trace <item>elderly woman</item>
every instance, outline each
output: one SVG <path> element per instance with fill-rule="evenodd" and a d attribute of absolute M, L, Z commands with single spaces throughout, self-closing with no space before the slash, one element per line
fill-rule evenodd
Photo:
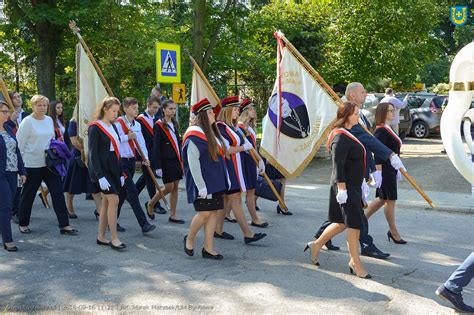
<path fill-rule="evenodd" d="M 31 98 L 32 114 L 23 119 L 20 125 L 17 133 L 18 145 L 24 161 L 27 175 L 27 180 L 23 187 L 21 195 L 19 213 L 19 228 L 21 233 L 28 234 L 32 233 L 29 227 L 33 202 L 37 191 L 43 181 L 45 182 L 51 194 L 54 210 L 58 221 L 61 234 L 73 235 L 79 233 L 69 225 L 69 220 L 62 187 L 61 177 L 46 167 L 45 152 L 49 147 L 51 139 L 55 138 L 54 124 L 52 119 L 46 115 L 49 103 L 49 99 L 42 95 L 35 95 Z"/>

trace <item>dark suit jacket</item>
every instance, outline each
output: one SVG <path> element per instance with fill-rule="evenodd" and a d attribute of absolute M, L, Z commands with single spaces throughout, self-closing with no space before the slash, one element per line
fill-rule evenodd
<path fill-rule="evenodd" d="M 0 136 L 0 178 L 4 178 L 5 177 L 6 165 L 7 158 L 6 145 L 4 140 L 2 136 Z M 24 165 L 20 152 L 17 144 L 16 151 L 18 162 L 18 173 L 21 175 L 26 175 L 26 171 Z M 16 141 L 16 138 L 11 128 L 7 127 L 9 126 L 4 125 L 5 129 L 12 138 Z"/>
<path fill-rule="evenodd" d="M 110 150 L 111 141 L 108 136 L 101 131 L 97 126 L 93 125 L 88 128 L 89 150 L 89 166 L 89 172 L 92 182 L 98 182 L 99 178 L 105 177 L 105 173 L 122 173 L 121 161 L 115 157 L 115 153 Z M 116 126 L 113 123 L 112 125 L 118 136 L 118 131 Z"/>

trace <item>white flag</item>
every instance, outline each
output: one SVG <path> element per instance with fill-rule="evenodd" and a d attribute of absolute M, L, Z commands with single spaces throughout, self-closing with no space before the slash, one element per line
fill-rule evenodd
<path fill-rule="evenodd" d="M 101 80 L 87 54 L 81 45 L 78 43 L 76 50 L 76 90 L 78 97 L 78 102 L 75 109 L 75 116 L 77 123 L 78 135 L 83 142 L 84 152 L 85 157 L 87 157 L 88 151 L 88 126 L 91 121 L 93 121 L 99 104 L 108 94 Z"/>
<path fill-rule="evenodd" d="M 204 98 L 207 98 L 212 105 L 214 107 L 221 103 L 217 95 L 209 84 L 206 78 L 201 75 L 196 68 L 193 68 L 192 78 L 191 99 L 191 106 L 195 104 Z"/>
<path fill-rule="evenodd" d="M 277 77 L 269 103 L 268 110 L 262 124 L 262 137 L 260 153 L 287 178 L 295 178 L 300 174 L 312 159 L 325 139 L 326 135 L 326 129 L 336 116 L 338 106 L 328 93 L 302 65 L 288 48 L 282 48 L 282 58 L 279 71 L 281 75 L 281 114 L 279 103 L 279 81 Z M 277 129 L 279 117 L 281 117 L 280 130 Z"/>

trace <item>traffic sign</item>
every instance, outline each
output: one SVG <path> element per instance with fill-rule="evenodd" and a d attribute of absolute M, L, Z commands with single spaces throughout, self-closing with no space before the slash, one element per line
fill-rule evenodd
<path fill-rule="evenodd" d="M 156 44 L 156 53 L 157 75 L 157 82 L 162 83 L 177 83 L 181 82 L 181 66 L 180 45 L 168 43 L 158 42 Z"/>
<path fill-rule="evenodd" d="M 178 103 L 182 104 L 186 103 L 186 93 L 185 84 L 178 83 L 174 83 L 173 86 L 173 101 L 178 104 Z"/>

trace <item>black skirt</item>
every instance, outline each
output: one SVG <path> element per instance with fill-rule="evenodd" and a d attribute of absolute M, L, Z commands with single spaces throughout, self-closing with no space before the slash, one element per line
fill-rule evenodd
<path fill-rule="evenodd" d="M 76 195 L 84 193 L 96 193 L 101 192 L 92 183 L 87 168 L 83 162 L 79 160 L 81 156 L 73 156 L 68 162 L 68 166 L 66 175 L 64 178 L 63 191 L 71 194 Z"/>
<path fill-rule="evenodd" d="M 183 178 L 183 173 L 181 164 L 179 160 L 177 159 L 163 159 L 162 162 L 163 181 L 165 184 L 180 180 Z"/>
<path fill-rule="evenodd" d="M 336 184 L 332 184 L 330 191 L 329 210 L 328 221 L 335 223 L 341 223 L 345 224 L 349 228 L 358 229 L 360 230 L 362 228 L 363 216 L 364 215 L 363 211 L 361 193 L 361 189 L 347 187 L 348 198 L 346 203 L 341 205 L 338 203 L 336 197 L 337 193 L 337 189 Z"/>
<path fill-rule="evenodd" d="M 105 177 L 109 183 L 111 187 L 105 191 L 100 189 L 99 181 L 94 182 L 95 189 L 105 194 L 114 194 L 119 195 L 121 191 L 121 181 L 120 179 L 122 175 L 122 169 L 120 163 L 115 156 L 115 153 L 111 150 L 107 159 L 107 166 L 103 170 Z"/>
<path fill-rule="evenodd" d="M 385 162 L 382 166 L 382 183 L 380 188 L 376 189 L 376 197 L 377 197 L 383 200 L 397 200 L 397 179 L 396 181 L 397 171 L 390 165 L 386 165 Z"/>
<path fill-rule="evenodd" d="M 203 199 L 199 198 L 195 200 L 193 204 L 195 209 L 195 211 L 211 211 L 222 210 L 224 207 L 224 203 L 223 192 L 218 192 L 220 193 L 216 193 L 212 194 L 212 198 L 210 199 Z"/>

